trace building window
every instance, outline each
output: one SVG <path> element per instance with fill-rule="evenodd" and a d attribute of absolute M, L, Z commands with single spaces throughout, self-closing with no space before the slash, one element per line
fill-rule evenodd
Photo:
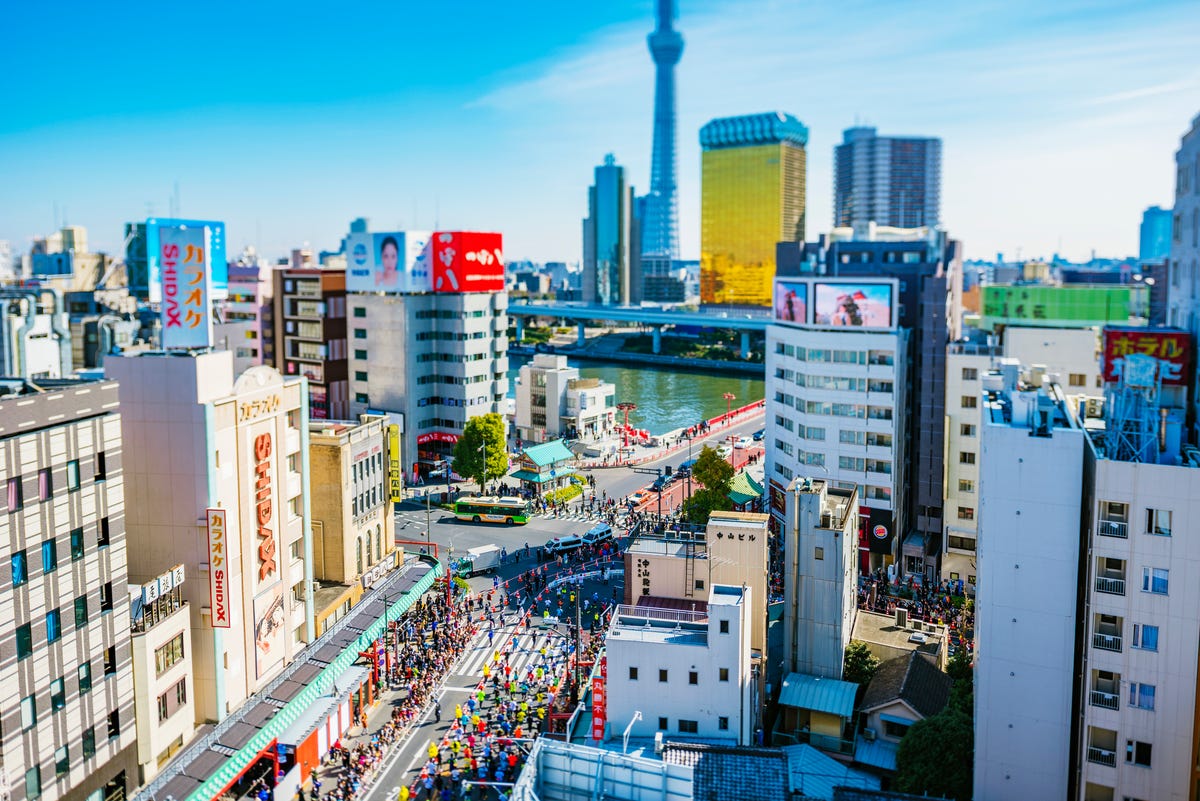
<path fill-rule="evenodd" d="M 958 491 L 961 493 L 974 493 L 975 489 L 975 482 L 971 480 L 959 479 L 958 484 Z"/>
<path fill-rule="evenodd" d="M 355 371 L 355 380 L 361 382 L 365 382 L 368 380 L 368 376 L 367 372 L 363 371 Z"/>
<path fill-rule="evenodd" d="M 1153 711 L 1155 707 L 1155 696 L 1156 686 L 1148 684 L 1132 682 L 1130 685 L 1129 706 L 1145 710 Z"/>
<path fill-rule="evenodd" d="M 658 717 L 658 729 L 663 731 L 667 730 L 668 726 L 668 719 L 665 717 Z"/>
<path fill-rule="evenodd" d="M 110 534 L 109 521 L 106 516 L 99 521 L 98 540 L 98 547 L 106 547 L 110 545 Z"/>
<path fill-rule="evenodd" d="M 369 396 L 365 393 L 355 393 L 355 402 L 363 404 L 369 404 Z"/>
<path fill-rule="evenodd" d="M 1133 740 L 1127 740 L 1126 757 L 1126 762 L 1129 763 L 1147 767 L 1151 767 L 1152 746 L 1151 744 Z"/>
<path fill-rule="evenodd" d="M 978 376 L 977 368 L 965 367 L 962 370 L 962 380 L 967 381 L 972 381 L 977 380 Z"/>
<path fill-rule="evenodd" d="M 884 721 L 884 731 L 887 736 L 899 739 L 904 737 L 909 730 L 911 724 L 894 722 L 895 721 Z"/>
<path fill-rule="evenodd" d="M 70 533 L 70 552 L 72 561 L 76 561 L 83 558 L 84 554 L 84 534 L 82 528 L 75 528 Z"/>
<path fill-rule="evenodd" d="M 54 572 L 57 568 L 57 557 L 56 542 L 52 540 L 43 541 L 41 548 L 42 552 L 43 572 L 48 573 Z"/>
<path fill-rule="evenodd" d="M 26 770 L 25 777 L 25 788 L 27 801 L 33 801 L 41 796 L 41 785 L 40 766 L 36 765 Z"/>
<path fill-rule="evenodd" d="M 1168 510 L 1153 509 L 1146 509 L 1146 532 L 1149 534 L 1163 536 L 1171 536 L 1172 511 Z"/>
<path fill-rule="evenodd" d="M 17 627 L 16 632 L 17 654 L 19 660 L 26 658 L 32 655 L 32 633 L 31 624 L 27 623 Z"/>
<path fill-rule="evenodd" d="M 104 673 L 105 677 L 115 675 L 117 671 L 117 659 L 115 646 L 111 646 L 104 650 Z"/>
<path fill-rule="evenodd" d="M 689 734 L 694 734 L 698 733 L 698 722 L 691 720 L 681 720 L 678 721 L 678 729 L 680 733 Z"/>
<path fill-rule="evenodd" d="M 638 668 L 630 665 L 629 669 L 629 680 L 634 681 L 638 680 Z"/>
<path fill-rule="evenodd" d="M 698 672 L 694 671 L 689 671 L 689 677 L 688 681 L 689 685 L 698 685 Z"/>
<path fill-rule="evenodd" d="M 723 667 L 719 669 L 719 681 L 724 682 L 729 682 L 729 669 Z"/>
<path fill-rule="evenodd" d="M 719 716 L 718 719 L 718 729 L 723 731 L 728 730 L 729 726 L 729 718 L 725 716 Z"/>
<path fill-rule="evenodd" d="M 977 408 L 978 400 L 977 396 L 973 395 L 965 395 L 961 397 L 961 408 L 972 409 Z"/>
<path fill-rule="evenodd" d="M 366 361 L 368 358 L 368 351 L 361 349 L 354 349 L 354 355 L 356 360 Z"/>
<path fill-rule="evenodd" d="M 7 485 L 7 504 L 9 512 L 15 512 L 20 511 L 23 507 L 23 491 L 20 477 L 8 478 Z"/>
<path fill-rule="evenodd" d="M 1134 624 L 1133 631 L 1132 647 L 1150 651 L 1157 651 L 1158 647 L 1159 627 L 1155 625 L 1139 624 Z"/>
<path fill-rule="evenodd" d="M 13 553 L 11 557 L 11 569 L 13 586 L 18 587 L 28 582 L 28 570 L 25 550 L 21 550 Z"/>
<path fill-rule="evenodd" d="M 976 434 L 976 425 L 964 423 L 960 425 L 960 436 L 967 437 L 974 437 Z"/>
<path fill-rule="evenodd" d="M 75 601 L 75 628 L 80 629 L 87 625 L 88 619 L 88 604 L 86 595 L 80 595 Z"/>
<path fill-rule="evenodd" d="M 1145 567 L 1143 573 L 1142 591 L 1157 594 L 1162 594 L 1166 595 L 1168 592 L 1168 569 Z"/>
<path fill-rule="evenodd" d="M 58 609 L 47 611 L 45 618 L 46 624 L 46 635 L 48 643 L 53 643 L 57 641 L 61 638 L 61 617 Z"/>
<path fill-rule="evenodd" d="M 820 546 L 814 546 L 814 560 L 824 560 L 824 548 Z"/>
<path fill-rule="evenodd" d="M 975 516 L 975 510 L 971 507 L 959 506 L 957 510 L 958 519 L 963 520 L 974 520 Z"/>
<path fill-rule="evenodd" d="M 668 681 L 668 669 L 659 669 L 659 681 L 664 683 Z"/>
<path fill-rule="evenodd" d="M 1086 374 L 1079 374 L 1071 373 L 1069 376 L 1069 386 L 1074 387 L 1082 387 L 1086 386 Z"/>
<path fill-rule="evenodd" d="M 48 468 L 43 468 L 38 471 L 38 483 L 39 501 L 45 501 L 51 499 L 53 495 L 53 484 L 51 470 Z"/>
<path fill-rule="evenodd" d="M 89 727 L 82 732 L 82 749 L 83 757 L 87 759 L 95 756 L 96 751 L 95 740 L 95 731 L 94 727 Z"/>
<path fill-rule="evenodd" d="M 724 634 L 729 634 L 729 620 L 721 620 L 719 623 L 719 633 Z"/>
<path fill-rule="evenodd" d="M 82 695 L 90 692 L 92 686 L 90 661 L 85 661 L 77 668 L 77 675 L 79 687 L 79 693 Z"/>
<path fill-rule="evenodd" d="M 63 746 L 55 750 L 55 760 L 56 778 L 60 778 L 66 776 L 69 772 L 69 750 L 67 746 Z"/>
<path fill-rule="evenodd" d="M 366 339 L 367 333 L 365 329 L 357 328 L 353 329 L 353 337 L 359 340 Z"/>
<path fill-rule="evenodd" d="M 96 453 L 95 458 L 95 470 L 94 481 L 102 481 L 106 480 L 106 457 L 105 452 L 101 451 Z"/>
<path fill-rule="evenodd" d="M 961 464 L 976 464 L 976 454 L 973 452 L 965 451 L 961 451 L 959 460 Z"/>
<path fill-rule="evenodd" d="M 185 655 L 184 644 L 184 634 L 180 633 L 167 643 L 155 650 L 156 670 L 156 675 L 160 676 L 176 664 L 183 660 Z"/>
<path fill-rule="evenodd" d="M 36 697 L 32 694 L 21 699 L 20 704 L 21 724 L 22 730 L 27 730 L 35 726 L 37 722 Z"/>
<path fill-rule="evenodd" d="M 67 491 L 73 491 L 79 489 L 80 485 L 80 466 L 78 460 L 69 460 L 66 465 Z"/>
<path fill-rule="evenodd" d="M 120 736 L 120 717 L 119 710 L 113 710 L 108 714 L 107 725 L 108 737 L 111 739 Z"/>
<path fill-rule="evenodd" d="M 697 578 L 694 582 L 694 590 L 704 590 L 704 581 Z"/>
<path fill-rule="evenodd" d="M 100 608 L 102 613 L 113 611 L 113 591 L 112 582 L 107 582 L 101 585 L 100 592 Z"/>
<path fill-rule="evenodd" d="M 356 318 L 366 318 L 366 309 L 362 307 L 354 307 L 353 312 L 353 316 Z"/>
<path fill-rule="evenodd" d="M 50 685 L 51 693 L 51 708 L 56 711 L 65 708 L 66 702 L 65 684 L 64 679 L 60 677 L 52 681 Z"/>

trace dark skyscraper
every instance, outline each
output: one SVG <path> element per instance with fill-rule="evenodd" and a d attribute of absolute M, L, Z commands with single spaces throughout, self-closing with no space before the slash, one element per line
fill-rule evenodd
<path fill-rule="evenodd" d="M 871 221 L 880 226 L 909 228 L 938 226 L 940 208 L 941 139 L 931 138 L 877 136 L 874 127 L 857 127 L 845 130 L 843 143 L 835 147 L 835 198 L 834 227 L 862 227 Z"/>
<path fill-rule="evenodd" d="M 683 51 L 683 37 L 671 27 L 675 14 L 675 0 L 657 0 L 656 29 L 648 38 L 648 45 L 656 66 L 656 77 L 653 140 L 650 192 L 645 199 L 645 215 L 642 232 L 642 255 L 646 274 L 656 275 L 669 273 L 671 261 L 679 258 L 678 219 L 676 192 L 676 113 L 674 69 Z"/>

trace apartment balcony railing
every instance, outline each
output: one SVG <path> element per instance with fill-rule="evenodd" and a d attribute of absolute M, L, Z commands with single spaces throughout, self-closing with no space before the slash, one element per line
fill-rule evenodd
<path fill-rule="evenodd" d="M 1093 646 L 1098 649 L 1117 652 L 1121 652 L 1122 648 L 1122 639 L 1120 635 L 1111 635 L 1097 632 L 1093 634 Z"/>
<path fill-rule="evenodd" d="M 1094 747 L 1089 747 L 1087 753 L 1087 761 L 1115 768 L 1116 762 L 1116 755 L 1115 751 Z"/>
<path fill-rule="evenodd" d="M 1125 596 L 1125 579 L 1119 578 L 1096 576 L 1095 586 L 1096 592 Z"/>
<path fill-rule="evenodd" d="M 1112 710 L 1119 710 L 1119 696 L 1116 694 L 1095 690 L 1090 691 L 1090 701 L 1091 705 Z"/>
<path fill-rule="evenodd" d="M 1124 539 L 1128 539 L 1128 524 L 1122 521 L 1102 520 L 1099 523 L 1099 536 L 1119 538 Z"/>

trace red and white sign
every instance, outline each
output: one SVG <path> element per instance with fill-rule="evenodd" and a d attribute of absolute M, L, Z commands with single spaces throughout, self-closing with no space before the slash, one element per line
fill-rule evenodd
<path fill-rule="evenodd" d="M 263 433 L 256 438 L 254 444 L 255 468 L 255 497 L 256 501 L 255 516 L 257 527 L 260 581 L 265 581 L 276 569 L 276 542 L 273 524 L 272 467 L 272 439 L 270 433 Z"/>
<path fill-rule="evenodd" d="M 454 293 L 503 291 L 505 285 L 504 264 L 502 253 L 502 235 L 498 233 L 474 232 L 435 232 L 432 237 L 433 269 L 432 279 L 434 292 Z"/>
<path fill-rule="evenodd" d="M 213 343 L 211 304 L 211 272 L 207 249 L 208 231 L 207 227 L 164 227 L 159 230 L 159 257 L 162 273 L 162 344 L 164 348 L 210 347 Z"/>
<path fill-rule="evenodd" d="M 598 742 L 603 740 L 606 721 L 606 700 L 605 679 L 600 676 L 594 676 L 592 686 L 592 738 Z"/>
<path fill-rule="evenodd" d="M 456 434 L 447 432 L 433 432 L 419 435 L 417 436 L 417 445 L 423 445 L 432 442 L 441 442 L 453 444 L 457 443 L 460 437 Z"/>
<path fill-rule="evenodd" d="M 230 587 L 227 539 L 226 510 L 217 508 L 206 509 L 209 547 L 211 625 L 215 628 L 230 628 Z"/>
<path fill-rule="evenodd" d="M 1189 379 L 1188 371 L 1191 355 L 1191 338 L 1188 332 L 1177 329 L 1152 329 L 1133 327 L 1126 328 L 1106 327 L 1103 331 L 1103 379 L 1107 382 L 1118 381 L 1125 357 L 1134 354 L 1143 354 L 1157 359 L 1161 362 L 1159 371 L 1162 385 L 1186 385 Z"/>

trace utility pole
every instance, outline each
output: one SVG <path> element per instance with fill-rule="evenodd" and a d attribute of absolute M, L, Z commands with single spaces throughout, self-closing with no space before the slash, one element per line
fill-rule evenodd
<path fill-rule="evenodd" d="M 427 521 L 426 534 L 427 544 L 426 553 L 431 554 L 431 505 L 430 496 L 431 492 L 428 488 L 425 493 L 426 505 L 426 513 Z"/>

